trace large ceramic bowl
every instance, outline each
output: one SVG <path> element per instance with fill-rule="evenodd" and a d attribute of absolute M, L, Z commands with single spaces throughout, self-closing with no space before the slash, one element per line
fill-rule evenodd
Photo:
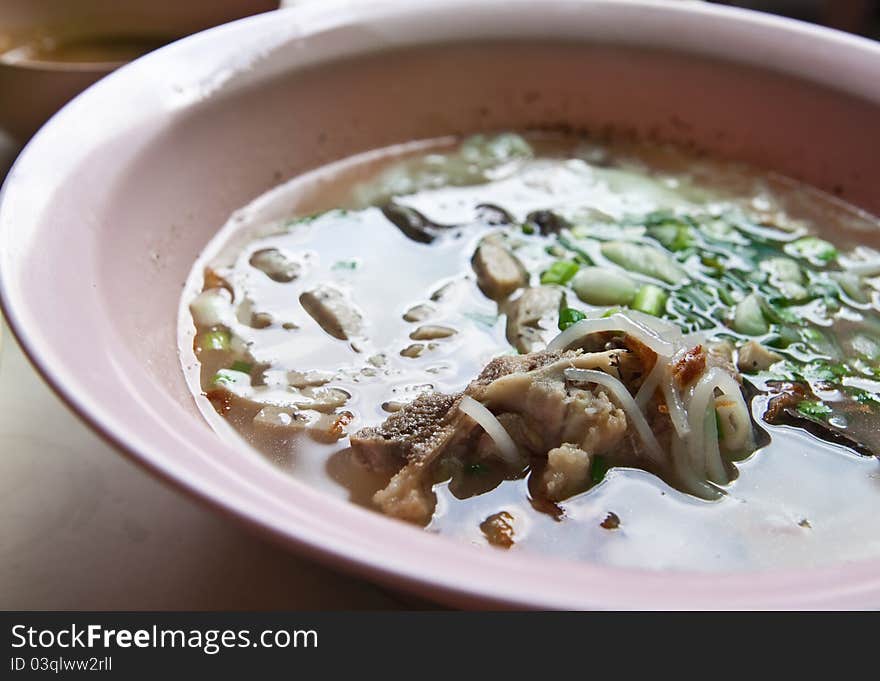
<path fill-rule="evenodd" d="M 313 490 L 233 442 L 221 440 L 201 418 L 182 376 L 176 342 L 178 299 L 192 261 L 231 212 L 285 178 L 352 153 L 407 140 L 476 129 L 565 124 L 588 130 L 609 127 L 700 147 L 723 156 L 746 159 L 838 193 L 865 208 L 879 213 L 877 142 L 880 138 L 880 47 L 864 40 L 790 21 L 693 2 L 445 0 L 434 2 L 321 3 L 235 22 L 182 40 L 122 68 L 75 99 L 39 132 L 16 163 L 4 187 L 0 204 L 0 267 L 3 303 L 14 331 L 43 375 L 85 420 L 145 468 L 230 516 L 329 564 L 451 604 L 552 608 L 855 607 L 880 606 L 880 560 L 790 571 L 712 574 L 624 569 L 481 549 L 432 535 Z"/>

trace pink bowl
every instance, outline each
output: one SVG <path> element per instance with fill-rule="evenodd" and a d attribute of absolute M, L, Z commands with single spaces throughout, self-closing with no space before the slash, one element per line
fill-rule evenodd
<path fill-rule="evenodd" d="M 352 153 L 411 139 L 479 129 L 561 124 L 593 130 L 607 126 L 689 144 L 724 156 L 746 159 L 826 188 L 878 213 L 876 140 L 880 139 L 880 46 L 861 39 L 791 21 L 698 3 L 556 0 L 446 0 L 430 3 L 394 2 L 325 3 L 244 19 L 179 41 L 121 69 L 73 100 L 38 133 L 15 164 L 0 196 L 0 274 L 4 309 L 25 350 L 52 386 L 92 427 L 149 470 L 232 517 L 322 561 L 431 598 L 458 605 L 552 608 L 859 608 L 880 605 L 880 560 L 796 570 L 716 574 L 623 569 L 486 550 L 438 537 L 314 491 L 233 442 L 220 440 L 199 415 L 180 370 L 176 339 L 178 301 L 190 264 L 231 212 L 285 178 Z"/>

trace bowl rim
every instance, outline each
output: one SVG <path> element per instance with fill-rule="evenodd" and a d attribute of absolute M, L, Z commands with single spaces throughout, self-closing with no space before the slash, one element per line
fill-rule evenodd
<path fill-rule="evenodd" d="M 154 475 L 255 530 L 332 565 L 420 595 L 458 605 L 525 608 L 671 609 L 722 608 L 858 608 L 880 605 L 880 559 L 796 570 L 775 570 L 731 573 L 677 572 L 615 567 L 475 549 L 466 543 L 435 536 L 308 488 L 301 493 L 310 506 L 304 517 L 307 523 L 293 527 L 272 515 L 271 508 L 262 506 L 258 497 L 232 485 L 201 478 L 166 457 L 102 404 L 100 395 L 90 394 L 73 372 L 53 361 L 52 340 L 27 320 L 25 295 L 9 264 L 15 254 L 16 232 L 25 233 L 40 222 L 41 206 L 23 204 L 21 197 L 40 182 L 47 169 L 40 150 L 63 137 L 64 130 L 75 130 L 80 109 L 111 98 L 126 83 L 185 54 L 236 42 L 229 37 L 245 38 L 270 33 L 277 36 L 280 27 L 291 31 L 283 40 L 299 39 L 330 27 L 352 27 L 366 22 L 419 21 L 428 33 L 433 29 L 423 15 L 454 16 L 464 25 L 463 15 L 515 10 L 512 22 L 525 21 L 536 6 L 527 0 L 438 0 L 425 6 L 403 0 L 384 0 L 368 5 L 341 0 L 293 7 L 238 20 L 177 41 L 130 63 L 82 93 L 49 120 L 19 155 L 0 192 L 0 304 L 10 327 L 32 364 L 61 399 L 100 436 Z M 799 66 L 808 47 L 832 64 L 812 80 L 854 91 L 880 103 L 880 47 L 869 40 L 802 23 L 740 9 L 694 2 L 669 3 L 664 0 L 550 0 L 541 4 L 541 11 L 573 12 L 588 8 L 612 22 L 631 22 L 639 16 L 643 32 L 653 20 L 702 24 L 707 34 L 692 39 L 697 46 L 720 35 L 741 37 L 752 31 L 762 37 L 797 38 L 792 47 L 778 48 L 789 57 L 781 66 L 808 75 L 806 64 Z M 337 516 L 353 530 L 376 534 L 359 542 L 318 518 L 324 511 Z M 849 60 L 857 67 L 841 78 L 834 70 Z M 142 114 L 159 113 L 161 102 L 157 97 Z M 256 50 L 256 43 L 243 40 L 238 50 Z M 382 36 L 376 36 L 372 47 L 381 46 Z M 57 170 L 54 180 L 63 181 L 63 171 Z M 757 61 L 767 55 L 748 55 Z M 193 78 L 202 77 L 194 66 Z"/>

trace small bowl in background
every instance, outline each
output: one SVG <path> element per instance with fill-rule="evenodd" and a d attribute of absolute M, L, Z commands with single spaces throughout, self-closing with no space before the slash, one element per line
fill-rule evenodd
<path fill-rule="evenodd" d="M 82 90 L 123 64 L 183 36 L 242 17 L 278 8 L 279 0 L 188 0 L 184 3 L 165 0 L 129 0 L 111 3 L 101 0 L 1 0 L 0 9 L 0 128 L 22 144 L 57 110 Z"/>

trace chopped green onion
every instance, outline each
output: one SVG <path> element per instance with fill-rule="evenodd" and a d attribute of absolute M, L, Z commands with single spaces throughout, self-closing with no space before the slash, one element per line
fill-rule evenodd
<path fill-rule="evenodd" d="M 842 291 L 854 301 L 858 303 L 865 303 L 869 302 L 870 298 L 867 291 L 863 286 L 861 277 L 855 273 L 849 272 L 833 272 L 828 275 L 840 286 Z"/>
<path fill-rule="evenodd" d="M 540 280 L 542 284 L 559 284 L 563 285 L 572 279 L 579 269 L 579 265 L 574 262 L 561 260 L 554 263 L 545 271 L 541 275 Z"/>
<path fill-rule="evenodd" d="M 240 371 L 228 369 L 222 369 L 213 376 L 212 381 L 212 385 L 220 385 L 229 387 L 250 385 L 250 378 L 249 374 Z"/>
<path fill-rule="evenodd" d="M 200 350 L 211 350 L 224 351 L 229 349 L 231 338 L 229 331 L 221 329 L 201 333 L 198 337 L 197 342 Z"/>
<path fill-rule="evenodd" d="M 672 251 L 680 251 L 696 245 L 696 241 L 693 237 L 691 227 L 685 224 L 673 217 L 664 219 L 660 221 L 651 222 L 650 217 L 646 219 L 647 233 L 662 244 L 666 248 Z"/>
<path fill-rule="evenodd" d="M 840 350 L 836 343 L 831 337 L 814 327 L 808 327 L 801 330 L 801 339 L 817 352 L 835 358 L 840 357 Z"/>
<path fill-rule="evenodd" d="M 665 309 L 666 302 L 668 297 L 666 292 L 659 287 L 652 284 L 645 284 L 639 288 L 632 303 L 632 308 L 639 311 L 655 316 L 660 316 Z"/>
<path fill-rule="evenodd" d="M 747 335 L 757 336 L 765 334 L 769 331 L 769 326 L 763 314 L 761 300 L 757 294 L 752 293 L 741 300 L 736 307 L 734 315 L 734 329 L 739 333 Z"/>
<path fill-rule="evenodd" d="M 230 370 L 250 374 L 253 368 L 253 365 L 249 363 L 243 361 L 237 360 L 231 365 Z"/>
<path fill-rule="evenodd" d="M 612 305 L 627 305 L 631 303 L 637 292 L 637 283 L 625 273 L 606 268 L 596 267 L 583 267 L 574 277 L 572 281 L 572 287 L 579 298 L 586 303 L 599 306 Z"/>
<path fill-rule="evenodd" d="M 774 280 L 783 281 L 798 283 L 802 283 L 803 279 L 803 275 L 800 267 L 797 262 L 789 258 L 781 257 L 773 257 L 765 260 L 760 263 L 760 269 L 768 273 Z"/>
<path fill-rule="evenodd" d="M 719 286 L 716 290 L 720 301 L 725 305 L 729 306 L 733 306 L 736 302 L 731 293 L 727 288 L 723 286 Z"/>
<path fill-rule="evenodd" d="M 781 292 L 783 296 L 791 301 L 802 301 L 808 297 L 808 291 L 803 285 L 803 274 L 799 265 L 794 260 L 784 257 L 772 257 L 760 262 L 760 269 L 768 274 L 771 284 Z"/>
<path fill-rule="evenodd" d="M 838 254 L 837 250 L 833 245 L 826 241 L 812 236 L 807 236 L 799 239 L 785 246 L 785 251 L 791 255 L 807 259 L 822 264 L 828 263 L 836 258 Z"/>
<path fill-rule="evenodd" d="M 799 402 L 796 408 L 800 414 L 808 418 L 819 420 L 824 420 L 832 413 L 832 409 L 827 405 L 818 401 L 804 400 Z"/>
<path fill-rule="evenodd" d="M 671 284 L 677 284 L 686 278 L 686 274 L 670 254 L 653 247 L 622 241 L 610 241 L 602 244 L 600 249 L 604 257 L 626 270 L 640 273 Z"/>
<path fill-rule="evenodd" d="M 857 334 L 851 339 L 850 344 L 855 353 L 864 359 L 873 360 L 880 359 L 880 342 L 873 338 L 865 334 Z"/>
<path fill-rule="evenodd" d="M 522 232 L 527 235 L 531 235 L 535 234 L 535 230 L 534 226 L 528 223 L 524 223 L 521 227 Z"/>
<path fill-rule="evenodd" d="M 560 330 L 565 330 L 570 326 L 586 318 L 586 315 L 580 311 L 572 308 L 563 308 L 560 312 L 558 326 Z"/>

